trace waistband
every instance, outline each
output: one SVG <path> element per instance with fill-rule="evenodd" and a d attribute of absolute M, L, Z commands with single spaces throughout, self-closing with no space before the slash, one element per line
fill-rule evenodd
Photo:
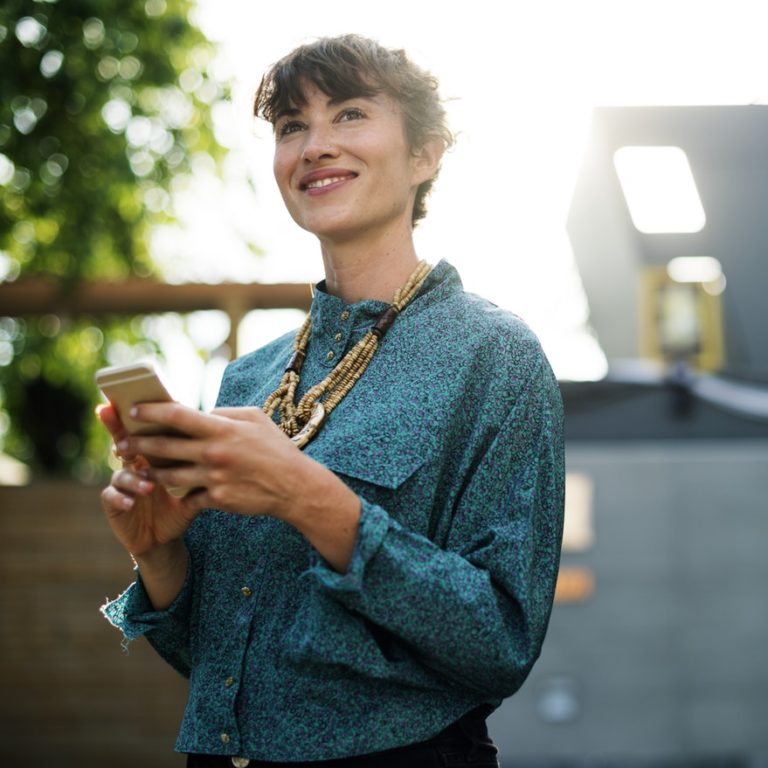
<path fill-rule="evenodd" d="M 486 720 L 493 708 L 484 705 L 469 712 L 437 734 L 422 742 L 368 754 L 320 761 L 284 762 L 264 761 L 239 757 L 188 754 L 187 768 L 391 768 L 395 766 L 402 768 L 429 766 L 457 766 L 477 761 L 477 765 L 495 764 L 495 756 L 498 751 L 488 735 Z"/>

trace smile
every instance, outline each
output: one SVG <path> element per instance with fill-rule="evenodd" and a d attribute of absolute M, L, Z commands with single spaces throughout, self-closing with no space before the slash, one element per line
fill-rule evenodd
<path fill-rule="evenodd" d="M 322 189 L 356 178 L 357 174 L 353 173 L 342 173 L 342 174 L 310 176 L 307 180 L 301 182 L 299 186 L 302 191 L 309 191 Z"/>
<path fill-rule="evenodd" d="M 352 177 L 347 176 L 345 177 L 332 177 L 315 181 L 309 183 L 304 187 L 307 189 L 312 189 L 324 187 L 329 185 Z"/>

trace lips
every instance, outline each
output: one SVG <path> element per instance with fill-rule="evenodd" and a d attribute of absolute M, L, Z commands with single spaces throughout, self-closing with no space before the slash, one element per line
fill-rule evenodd
<path fill-rule="evenodd" d="M 299 182 L 299 188 L 303 191 L 309 191 L 325 189 L 357 177 L 358 174 L 345 169 L 335 168 L 328 168 L 312 172 L 304 175 Z"/>

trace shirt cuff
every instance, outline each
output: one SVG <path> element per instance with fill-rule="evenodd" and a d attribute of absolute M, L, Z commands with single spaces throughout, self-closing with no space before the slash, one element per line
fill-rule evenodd
<path fill-rule="evenodd" d="M 310 571 L 325 589 L 340 592 L 358 592 L 362 590 L 364 573 L 367 564 L 375 555 L 393 523 L 389 515 L 380 507 L 361 498 L 361 511 L 357 536 L 351 559 L 346 573 L 338 573 L 319 554 L 315 553 L 314 562 Z"/>
<path fill-rule="evenodd" d="M 144 586 L 139 570 L 135 568 L 136 580 L 123 593 L 114 600 L 108 602 L 101 607 L 101 612 L 112 625 L 121 630 L 127 640 L 132 640 L 161 627 L 171 621 L 178 620 L 180 616 L 186 612 L 191 592 L 191 566 L 189 566 L 183 586 L 171 605 L 166 609 L 159 611 L 154 609 Z"/>

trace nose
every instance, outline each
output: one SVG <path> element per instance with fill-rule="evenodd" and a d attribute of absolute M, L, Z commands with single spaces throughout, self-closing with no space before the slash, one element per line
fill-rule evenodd
<path fill-rule="evenodd" d="M 337 146 L 333 139 L 330 131 L 324 128 L 316 127 L 312 127 L 305 132 L 305 141 L 301 156 L 302 160 L 308 164 L 327 158 L 331 159 L 339 156 L 339 151 Z"/>

